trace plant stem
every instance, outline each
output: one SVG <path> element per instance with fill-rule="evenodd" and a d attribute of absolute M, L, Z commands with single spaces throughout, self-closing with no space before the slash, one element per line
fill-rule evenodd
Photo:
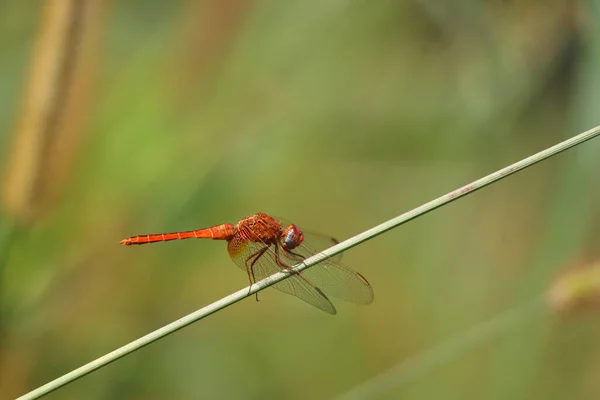
<path fill-rule="evenodd" d="M 295 271 L 300 272 L 317 264 L 333 256 L 349 249 L 444 205 L 515 173 L 548 158 L 600 135 L 600 125 L 587 131 L 484 177 L 381 224 L 342 242 L 306 259 L 303 263 L 294 266 Z M 22 396 L 18 400 L 36 399 L 59 388 L 120 358 L 216 312 L 274 284 L 289 277 L 289 273 L 281 271 L 250 286 L 240 290 L 142 337 L 52 381 Z"/>

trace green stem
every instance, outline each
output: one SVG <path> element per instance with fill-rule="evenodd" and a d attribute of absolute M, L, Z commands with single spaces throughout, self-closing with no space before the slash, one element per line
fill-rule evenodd
<path fill-rule="evenodd" d="M 294 268 L 299 272 L 318 264 L 326 259 L 349 249 L 442 206 L 548 158 L 600 135 L 600 125 L 574 137 L 533 155 L 491 174 L 453 191 L 342 242 L 308 258 Z M 47 394 L 128 354 L 233 304 L 289 277 L 289 272 L 279 272 L 258 282 L 251 286 L 238 291 L 138 339 L 54 380 L 24 395 L 17 400 L 24 400 L 35 399 Z"/>

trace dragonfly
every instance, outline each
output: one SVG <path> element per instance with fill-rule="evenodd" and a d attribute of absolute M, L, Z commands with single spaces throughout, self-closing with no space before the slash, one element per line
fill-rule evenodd
<path fill-rule="evenodd" d="M 223 224 L 196 230 L 168 233 L 140 235 L 121 240 L 120 243 L 127 246 L 193 238 L 202 239 L 225 240 L 230 257 L 239 268 L 246 272 L 251 286 L 258 281 L 282 270 L 291 273 L 290 277 L 273 285 L 275 289 L 298 298 L 330 314 L 336 314 L 336 310 L 328 296 L 359 304 L 369 304 L 375 299 L 372 287 L 363 275 L 340 263 L 341 256 L 332 257 L 300 273 L 291 268 L 326 248 L 339 242 L 333 238 L 301 230 L 297 225 L 270 216 L 264 213 L 258 213 L 241 219 L 237 224 Z"/>

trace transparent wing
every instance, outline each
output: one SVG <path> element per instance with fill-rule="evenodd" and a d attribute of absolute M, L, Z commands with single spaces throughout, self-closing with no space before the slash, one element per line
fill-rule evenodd
<path fill-rule="evenodd" d="M 372 302 L 374 298 L 373 289 L 365 278 L 359 273 L 342 264 L 334 258 L 330 258 L 315 266 L 303 271 L 302 275 L 307 278 L 315 285 L 329 295 L 343 300 L 361 304 L 368 304 Z M 306 237 L 304 241 L 301 245 L 289 252 L 285 253 L 284 259 L 287 264 L 294 265 L 315 254 L 318 252 L 311 245 L 310 238 Z"/>
<path fill-rule="evenodd" d="M 283 268 L 288 268 L 294 264 L 284 263 L 285 259 L 280 253 L 276 244 L 268 245 L 264 243 L 241 238 L 240 236 L 236 236 L 228 243 L 228 251 L 230 256 L 237 266 L 247 273 L 252 282 L 258 281 L 278 272 Z M 337 314 L 333 305 L 327 297 L 319 288 L 314 286 L 310 281 L 301 275 L 297 274 L 273 285 L 272 287 L 280 291 L 294 296 L 322 310 L 331 314 Z"/>

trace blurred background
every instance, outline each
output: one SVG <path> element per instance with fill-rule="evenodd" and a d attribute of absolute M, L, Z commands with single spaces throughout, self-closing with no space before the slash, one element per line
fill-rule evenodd
<path fill-rule="evenodd" d="M 0 399 L 16 397 L 153 330 L 247 285 L 247 277 L 230 260 L 223 242 L 187 240 L 130 248 L 117 244 L 131 235 L 202 228 L 265 211 L 306 228 L 344 239 L 598 124 L 600 97 L 600 4 L 597 0 L 503 1 L 326 1 L 206 0 L 200 1 L 14 0 L 3 2 L 0 17 Z M 585 268 L 599 256 L 600 214 L 597 210 L 600 140 L 594 140 L 344 253 L 344 262 L 367 277 L 375 290 L 375 303 L 365 307 L 333 300 L 339 312 L 335 318 L 275 290 L 262 291 L 260 303 L 249 298 L 50 394 L 49 399 L 328 399 L 370 383 L 372 378 L 509 309 L 518 308 L 545 293 L 570 268 Z M 534 311 L 490 339 L 438 365 L 410 372 L 413 378 L 396 381 L 356 398 L 411 399 L 597 399 L 600 395 L 600 319 L 594 302 L 583 312 L 569 303 Z"/>

